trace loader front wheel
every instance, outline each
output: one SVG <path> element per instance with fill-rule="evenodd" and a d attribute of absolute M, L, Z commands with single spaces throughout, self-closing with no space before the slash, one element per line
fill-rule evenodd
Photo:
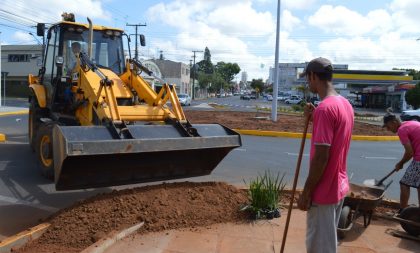
<path fill-rule="evenodd" d="M 36 148 L 37 134 L 39 127 L 42 123 L 40 119 L 44 117 L 47 117 L 48 113 L 47 109 L 43 108 L 40 108 L 36 97 L 35 96 L 31 96 L 30 98 L 30 102 L 28 120 L 28 137 L 30 146 L 32 151 L 36 153 Z"/>
<path fill-rule="evenodd" d="M 36 134 L 40 123 L 39 118 L 40 109 L 36 100 L 36 97 L 31 97 L 30 102 L 29 113 L 28 118 L 29 116 L 28 123 L 28 133 L 29 143 L 32 151 L 34 152 L 36 151 L 35 146 L 36 138 Z"/>
<path fill-rule="evenodd" d="M 39 166 L 44 177 L 50 179 L 54 179 L 54 163 L 53 158 L 52 135 L 52 131 L 54 124 L 44 124 L 39 126 L 39 129 L 37 134 L 36 151 L 39 163 Z"/>

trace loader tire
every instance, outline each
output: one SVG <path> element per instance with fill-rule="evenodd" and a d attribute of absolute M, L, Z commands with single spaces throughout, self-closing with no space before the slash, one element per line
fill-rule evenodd
<path fill-rule="evenodd" d="M 38 128 L 36 144 L 36 153 L 38 160 L 39 166 L 41 170 L 42 175 L 46 178 L 52 180 L 54 179 L 54 166 L 53 155 L 52 134 L 52 130 L 55 124 L 51 123 L 42 123 Z"/>
<path fill-rule="evenodd" d="M 39 119 L 46 116 L 46 114 L 45 109 L 40 108 L 37 101 L 36 97 L 32 96 L 30 99 L 30 103 L 28 119 L 28 137 L 31 150 L 34 152 L 36 151 L 35 144 L 36 142 L 37 134 L 39 127 L 42 123 Z"/>

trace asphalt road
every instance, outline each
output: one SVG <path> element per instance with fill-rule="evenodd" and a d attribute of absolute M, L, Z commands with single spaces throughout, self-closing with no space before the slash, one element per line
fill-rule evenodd
<path fill-rule="evenodd" d="M 41 177 L 34 155 L 27 144 L 27 115 L 0 116 L 0 132 L 7 134 L 7 142 L 0 145 L 0 240 L 6 236 L 14 234 L 38 223 L 44 218 L 61 208 L 67 207 L 76 202 L 98 193 L 111 191 L 111 188 L 59 192 L 55 191 L 53 183 Z M 210 176 L 196 178 L 187 180 L 199 181 L 218 180 L 241 185 L 267 170 L 284 173 L 289 186 L 291 188 L 300 144 L 300 139 L 278 138 L 247 136 L 243 136 L 243 146 L 233 151 L 224 159 Z M 374 178 L 378 179 L 386 175 L 392 168 L 402 154 L 403 149 L 398 142 L 370 142 L 352 141 L 348 162 L 349 174 L 353 174 L 351 181 L 355 183 L 362 183 L 364 179 Z M 404 172 L 400 172 L 390 178 L 394 180 L 387 192 L 387 196 L 394 199 L 399 199 L 399 186 L 398 181 Z M 305 149 L 299 181 L 299 186 L 302 186 L 307 175 L 308 167 L 308 161 L 309 141 Z M 413 190 L 410 203 L 417 203 L 417 195 Z"/>

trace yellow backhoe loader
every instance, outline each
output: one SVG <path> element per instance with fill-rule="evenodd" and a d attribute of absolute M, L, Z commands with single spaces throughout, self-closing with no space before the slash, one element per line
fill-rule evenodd
<path fill-rule="evenodd" d="M 79 189 L 148 182 L 208 175 L 231 150 L 242 145 L 240 135 L 232 130 L 219 124 L 191 124 L 186 118 L 178 99 L 175 86 L 160 80 L 162 86 L 155 90 L 139 73 L 145 73 L 155 78 L 159 79 L 139 61 L 132 58 L 128 47 L 129 57 L 125 56 L 123 45 L 123 35 L 130 39 L 123 30 L 95 25 L 88 18 L 88 24 L 77 23 L 72 20 L 59 22 L 50 26 L 44 39 L 43 64 L 37 76 L 29 75 L 30 100 L 29 121 L 29 139 L 31 148 L 35 151 L 44 176 L 54 179 L 57 190 Z M 37 24 L 37 36 L 44 36 L 45 24 Z M 141 44 L 144 45 L 144 36 L 141 36 Z"/>

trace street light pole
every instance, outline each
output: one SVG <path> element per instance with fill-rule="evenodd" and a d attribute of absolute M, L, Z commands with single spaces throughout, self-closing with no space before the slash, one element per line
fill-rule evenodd
<path fill-rule="evenodd" d="M 6 78 L 9 72 L 1 72 L 1 74 L 3 78 L 3 86 L 4 94 L 3 105 L 6 106 Z M 0 92 L 1 94 L 1 90 Z"/>
<path fill-rule="evenodd" d="M 196 53 L 198 52 L 202 52 L 204 51 L 196 50 L 191 51 L 193 52 L 193 60 L 194 58 L 193 62 L 194 60 L 193 69 L 193 78 L 192 93 L 192 100 L 196 99 L 195 98 L 195 65 Z"/>
<path fill-rule="evenodd" d="M 273 92 L 272 109 L 272 113 L 271 117 L 273 122 L 277 122 L 277 108 L 278 88 L 278 84 L 279 58 L 279 46 L 280 26 L 280 16 L 281 4 L 281 0 L 278 0 L 277 11 L 277 18 L 276 39 L 275 53 L 274 74 Z"/>
<path fill-rule="evenodd" d="M 38 45 L 41 45 L 41 43 L 37 37 L 31 32 L 27 33 L 30 35 L 37 41 Z"/>

